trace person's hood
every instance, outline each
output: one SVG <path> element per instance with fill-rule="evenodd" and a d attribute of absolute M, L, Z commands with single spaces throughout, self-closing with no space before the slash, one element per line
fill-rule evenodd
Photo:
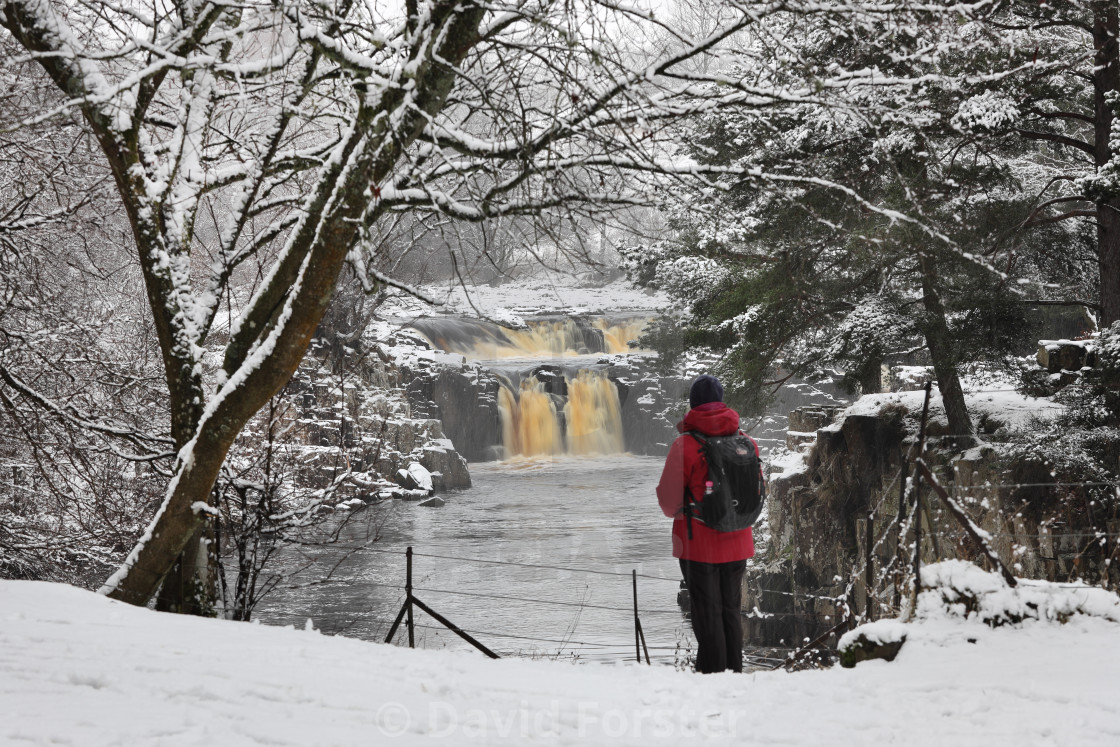
<path fill-rule="evenodd" d="M 705 404 L 689 410 L 681 422 L 677 424 L 677 429 L 682 433 L 697 431 L 705 435 L 716 436 L 732 435 L 739 430 L 739 417 L 738 413 L 721 402 L 714 402 Z"/>

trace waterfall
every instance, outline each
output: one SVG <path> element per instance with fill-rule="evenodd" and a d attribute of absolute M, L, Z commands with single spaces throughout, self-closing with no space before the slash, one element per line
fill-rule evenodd
<path fill-rule="evenodd" d="M 502 421 L 503 444 L 506 457 L 569 454 L 587 455 L 621 453 L 624 449 L 620 402 L 615 385 L 601 372 L 583 369 L 573 378 L 563 377 L 563 388 L 568 395 L 551 394 L 535 375 L 521 381 L 515 394 L 513 386 L 503 385 L 499 393 L 499 410 Z"/>
<path fill-rule="evenodd" d="M 580 371 L 576 378 L 568 383 L 568 401 L 564 409 L 567 428 L 567 445 L 569 453 L 582 455 L 618 453 L 624 451 L 620 402 L 616 387 L 606 376 L 585 369 Z"/>
<path fill-rule="evenodd" d="M 458 353 L 475 360 L 495 360 L 507 358 L 542 358 L 556 356 L 570 356 L 600 353 L 620 353 L 633 352 L 628 343 L 640 336 L 648 323 L 647 318 L 599 319 L 573 318 L 528 321 L 528 329 L 520 330 L 506 329 L 478 319 L 415 319 L 410 325 L 423 334 L 434 346 L 449 352 Z"/>
<path fill-rule="evenodd" d="M 509 386 L 502 386 L 499 392 L 499 410 L 502 421 L 503 445 L 506 457 L 518 455 L 550 455 L 562 452 L 561 429 L 557 409 L 550 395 L 545 391 L 541 382 L 535 376 L 521 381 L 518 397 Z"/>
<path fill-rule="evenodd" d="M 570 360 L 574 356 L 609 353 L 614 354 L 633 352 L 628 343 L 640 336 L 650 319 L 634 317 L 602 318 L 575 317 L 530 320 L 526 330 L 505 329 L 481 320 L 445 318 L 417 319 L 409 324 L 438 348 L 484 362 L 500 382 L 494 398 L 500 420 L 501 450 L 505 457 L 529 456 L 614 454 L 625 451 L 622 411 L 618 387 L 607 375 L 603 361 L 595 363 Z M 470 403 L 461 401 L 463 406 L 440 408 L 472 418 Z M 499 363 L 503 359 L 534 359 L 539 363 Z"/>
<path fill-rule="evenodd" d="M 614 354 L 620 353 L 637 352 L 630 347 L 630 342 L 640 337 L 648 325 L 648 320 L 643 318 L 630 320 L 610 322 L 605 319 L 599 319 L 594 322 L 594 327 L 602 331 L 608 352 Z"/>

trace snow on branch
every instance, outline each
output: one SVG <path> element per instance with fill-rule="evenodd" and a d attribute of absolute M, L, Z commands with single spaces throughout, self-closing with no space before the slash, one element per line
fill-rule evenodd
<path fill-rule="evenodd" d="M 0 380 L 42 409 L 49 412 L 57 418 L 78 428 L 128 441 L 146 453 L 139 455 L 117 454 L 133 461 L 145 461 L 155 458 L 163 458 L 174 455 L 166 449 L 174 444 L 170 438 L 156 436 L 108 421 L 99 419 L 80 411 L 71 404 L 63 405 L 56 402 L 27 384 L 4 365 L 0 365 Z"/>

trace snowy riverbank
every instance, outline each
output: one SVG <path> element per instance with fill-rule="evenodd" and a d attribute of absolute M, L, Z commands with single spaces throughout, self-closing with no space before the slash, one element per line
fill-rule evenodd
<path fill-rule="evenodd" d="M 654 740 L 676 743 L 823 745 L 1106 745 L 1120 743 L 1120 628 L 1107 620 L 1077 616 L 1066 624 L 1029 622 L 1020 628 L 991 629 L 972 621 L 935 620 L 916 626 L 895 663 L 865 662 L 853 670 L 701 676 L 668 668 L 514 660 L 491 661 L 474 654 L 402 649 L 296 630 L 165 615 L 116 603 L 75 588 L 47 583 L 1 581 L 0 602 L 0 744 L 149 745 L 372 745 L 440 742 L 448 744 L 647 744 Z"/>
<path fill-rule="evenodd" d="M 576 277 L 559 273 L 543 273 L 539 276 L 499 286 L 442 284 L 426 286 L 415 290 L 439 305 L 432 306 L 405 292 L 392 293 L 382 308 L 383 315 L 391 317 L 409 317 L 435 315 L 448 315 L 468 317 L 483 316 L 516 324 L 520 317 L 544 314 L 583 315 L 636 314 L 642 313 L 654 316 L 671 304 L 668 296 L 662 292 L 638 288 L 623 277 L 604 284 L 585 282 Z"/>

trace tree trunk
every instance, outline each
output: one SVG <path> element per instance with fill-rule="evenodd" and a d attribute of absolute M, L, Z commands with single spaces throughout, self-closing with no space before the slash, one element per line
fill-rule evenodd
<path fill-rule="evenodd" d="M 1093 73 L 1094 95 L 1094 109 L 1095 163 L 1098 170 L 1113 158 L 1113 149 L 1110 142 L 1116 101 L 1110 99 L 1120 93 L 1120 56 L 1118 42 L 1120 31 L 1120 12 L 1115 1 L 1093 3 L 1093 35 L 1095 52 Z M 1120 195 L 1107 195 L 1097 202 L 1097 247 L 1101 304 L 1100 329 L 1120 319 Z"/>
<path fill-rule="evenodd" d="M 1101 310 L 1098 325 L 1098 329 L 1104 329 L 1120 319 L 1120 199 L 1112 199 L 1098 204 L 1097 212 L 1098 238 L 1097 252 L 1098 256 Z"/>
<path fill-rule="evenodd" d="M 874 356 L 866 361 L 859 371 L 859 379 L 862 395 L 874 394 L 882 392 L 882 360 L 879 356 Z"/>
<path fill-rule="evenodd" d="M 921 254 L 919 259 L 922 279 L 923 301 L 925 316 L 922 328 L 932 360 L 939 389 L 951 433 L 962 445 L 971 445 L 974 441 L 974 433 L 956 366 L 957 362 L 945 309 L 938 292 L 938 277 L 934 258 Z"/>
<path fill-rule="evenodd" d="M 212 527 L 204 524 L 199 526 L 186 545 L 163 582 L 156 603 L 156 609 L 160 611 L 205 616 L 215 615 L 217 597 L 216 582 L 218 570 L 215 558 L 206 550 L 207 544 L 205 540 L 213 536 Z M 173 392 L 185 384 L 188 391 L 195 391 L 196 395 L 185 399 L 172 397 L 172 417 L 171 430 L 179 450 L 193 437 L 201 419 L 201 403 L 205 400 L 201 378 L 195 373 L 188 381 L 169 379 L 169 390 Z"/>
<path fill-rule="evenodd" d="M 217 565 L 211 553 L 207 551 L 209 537 L 212 533 L 210 526 L 203 524 L 192 536 L 164 580 L 156 602 L 156 609 L 160 611 L 203 616 L 214 616 L 217 610 L 217 594 L 216 583 Z"/>

